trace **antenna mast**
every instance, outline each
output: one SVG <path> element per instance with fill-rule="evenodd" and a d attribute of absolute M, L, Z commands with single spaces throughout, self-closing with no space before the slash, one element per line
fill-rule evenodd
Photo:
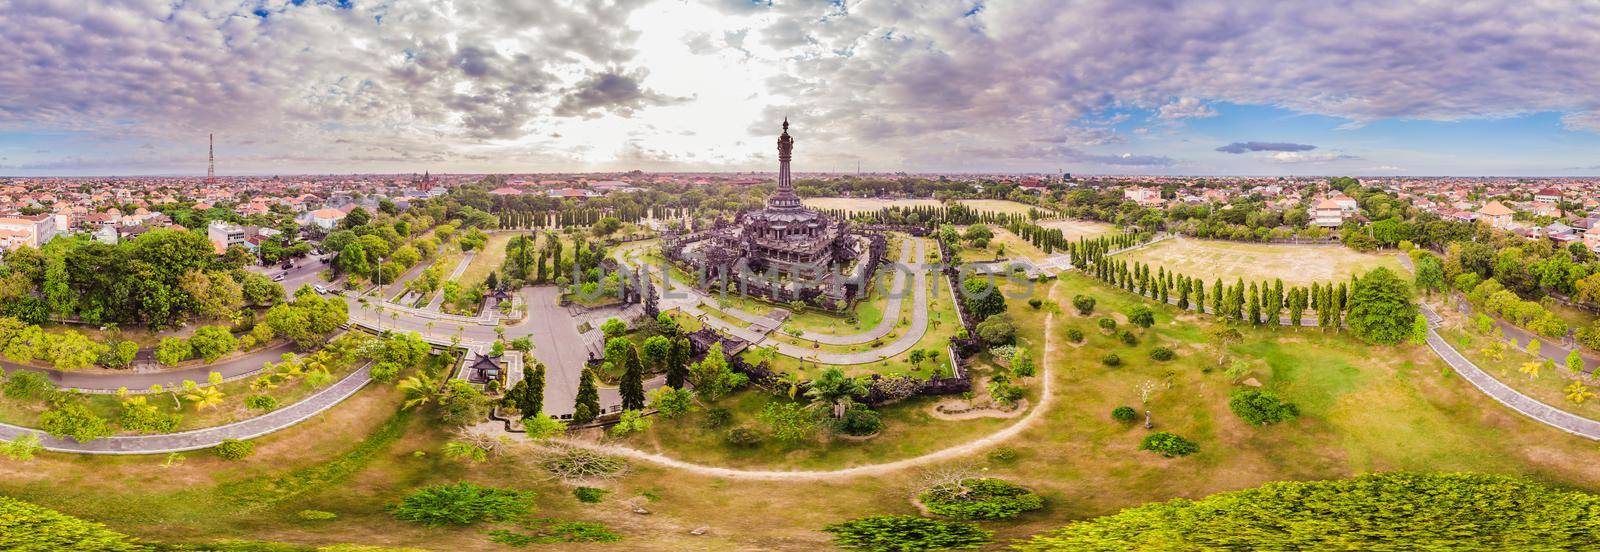
<path fill-rule="evenodd" d="M 208 134 L 208 158 L 207 181 L 208 184 L 215 184 L 214 134 Z"/>

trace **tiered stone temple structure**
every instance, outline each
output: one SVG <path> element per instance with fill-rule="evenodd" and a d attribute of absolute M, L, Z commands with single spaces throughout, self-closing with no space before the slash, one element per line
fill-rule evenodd
<path fill-rule="evenodd" d="M 886 248 L 883 236 L 852 232 L 847 222 L 833 220 L 805 206 L 792 187 L 790 167 L 794 145 L 786 118 L 778 142 L 779 169 L 777 189 L 764 209 L 744 213 L 732 221 L 717 221 L 711 229 L 669 239 L 668 256 L 691 266 L 703 277 L 707 288 L 716 290 L 733 283 L 746 293 L 779 302 L 799 300 L 830 309 L 842 309 L 858 296 L 870 280 Z"/>

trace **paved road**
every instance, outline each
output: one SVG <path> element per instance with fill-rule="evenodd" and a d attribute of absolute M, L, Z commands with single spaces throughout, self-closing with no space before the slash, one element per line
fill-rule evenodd
<path fill-rule="evenodd" d="M 1592 439 L 1600 440 L 1600 422 L 1570 413 L 1527 396 L 1506 385 L 1484 371 L 1462 355 L 1433 329 L 1442 318 L 1428 306 L 1422 306 L 1421 310 L 1430 322 L 1427 343 L 1437 355 L 1451 366 L 1454 371 L 1493 399 L 1539 422 L 1573 434 Z"/>
<path fill-rule="evenodd" d="M 291 341 L 280 344 L 215 364 L 198 366 L 172 371 L 141 373 L 69 372 L 16 364 L 9 361 L 0 360 L 0 364 L 6 371 L 23 370 L 45 373 L 57 387 L 93 392 L 113 392 L 122 387 L 135 392 L 146 390 L 156 384 L 166 387 L 178 386 L 186 379 L 205 385 L 211 372 L 219 372 L 226 381 L 255 374 L 261 370 L 267 362 L 277 362 L 284 353 L 294 352 L 295 348 Z"/>
<path fill-rule="evenodd" d="M 909 242 L 902 243 L 900 258 L 897 264 L 893 264 L 889 267 L 894 273 L 893 281 L 888 294 L 889 299 L 884 308 L 883 317 L 877 325 L 863 332 L 838 335 L 804 331 L 799 338 L 827 345 L 851 345 L 871 342 L 889 334 L 902 317 L 902 305 L 908 282 L 912 279 L 908 276 L 916 272 L 912 267 L 913 260 L 911 242 L 916 242 L 918 255 L 923 253 L 922 241 L 915 238 L 909 238 Z M 927 302 L 915 303 L 914 308 L 920 308 L 926 317 Z M 918 267 L 922 258 L 917 257 Z M 725 309 L 730 311 L 739 309 Z"/>
<path fill-rule="evenodd" d="M 250 439 L 278 431 L 301 422 L 338 404 L 370 382 L 369 366 L 364 366 L 333 385 L 301 401 L 257 417 L 227 425 L 169 434 L 107 437 L 86 443 L 49 436 L 35 429 L 0 423 L 0 440 L 10 441 L 28 433 L 37 433 L 42 445 L 49 451 L 95 454 L 161 454 L 209 448 L 227 439 Z"/>
<path fill-rule="evenodd" d="M 462 275 L 476 254 L 476 250 L 467 253 L 457 264 L 452 271 L 444 280 L 455 280 Z M 435 294 L 426 307 L 427 310 L 438 311 L 443 300 L 443 292 Z"/>

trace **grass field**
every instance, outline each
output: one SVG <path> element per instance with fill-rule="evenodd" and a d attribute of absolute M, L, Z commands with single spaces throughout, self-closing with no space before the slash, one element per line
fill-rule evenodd
<path fill-rule="evenodd" d="M 507 243 L 515 236 L 528 234 L 528 232 L 503 231 L 489 234 L 484 248 L 476 253 L 461 276 L 458 281 L 464 283 L 473 283 L 485 281 L 489 273 L 498 271 L 503 264 L 507 254 L 505 248 Z M 538 233 L 538 242 L 541 246 L 544 241 L 543 235 Z M 455 265 L 450 265 L 447 270 L 453 270 Z"/>
<path fill-rule="evenodd" d="M 942 204 L 937 199 L 888 199 L 866 198 L 829 197 L 825 198 L 804 198 L 803 204 L 814 209 L 843 210 L 853 212 L 862 212 L 875 211 L 888 207 L 936 207 Z"/>
<path fill-rule="evenodd" d="M 989 199 L 964 199 L 957 202 L 979 211 L 986 211 L 1010 214 L 1019 214 L 1026 215 L 1030 210 L 1038 207 L 1014 201 Z M 1037 208 L 1042 211 L 1050 211 L 1045 208 Z"/>
<path fill-rule="evenodd" d="M 1229 392 L 1236 388 L 1218 366 L 1219 347 L 1206 338 L 1214 323 L 1068 273 L 1049 293 L 1062 308 L 1049 329 L 1055 347 L 1047 356 L 1055 397 L 1034 425 L 1002 445 L 1015 451 L 1014 461 L 989 460 L 983 452 L 938 467 L 966 465 L 1025 484 L 1046 498 L 1046 507 L 1008 522 L 984 522 L 1000 543 L 1137 504 L 1253 487 L 1269 481 L 1338 478 L 1371 471 L 1475 471 L 1523 475 L 1591 491 L 1600 489 L 1600 464 L 1593 462 L 1594 443 L 1538 424 L 1496 403 L 1453 375 L 1424 346 L 1375 347 L 1319 329 L 1241 328 L 1245 338 L 1219 352 L 1252 365 L 1250 376 L 1301 408 L 1300 418 L 1272 426 L 1248 426 L 1227 408 Z M 925 472 L 922 468 L 849 479 L 748 480 L 698 474 L 636 462 L 623 479 L 589 483 L 612 491 L 600 504 L 582 504 L 517 448 L 481 464 L 449 459 L 439 452 L 449 432 L 430 421 L 434 406 L 421 407 L 393 422 L 402 396 L 390 386 L 373 385 L 332 411 L 282 433 L 259 440 L 256 457 L 232 464 L 198 452 L 166 468 L 161 457 L 88 457 L 46 454 L 28 463 L 0 462 L 0 492 L 107 524 L 113 529 L 171 542 L 205 542 L 238 537 L 312 544 L 354 543 L 456 550 L 494 550 L 485 532 L 505 525 L 429 528 L 397 522 L 384 508 L 417 486 L 464 481 L 535 491 L 538 517 L 603 522 L 625 537 L 617 544 L 553 547 L 548 549 L 711 550 L 830 550 L 822 525 L 870 514 L 917 514 L 910 500 Z M 663 448 L 696 460 L 743 466 L 837 466 L 894 460 L 964 441 L 1014 422 L 934 423 L 909 403 L 886 413 L 893 432 L 863 443 L 832 443 L 811 448 L 732 452 L 689 420 L 657 420 L 653 432 L 629 440 L 642 449 Z M 1146 404 L 1157 428 L 1196 440 L 1201 451 L 1186 458 L 1164 459 L 1136 448 L 1146 429 L 1111 421 L 1109 411 L 1119 405 L 1141 406 L 1138 388 L 1147 381 L 1155 387 Z M 1151 304 L 1158 322 L 1133 347 L 1096 330 L 1097 316 Z M 1043 312 L 1007 301 L 1031 347 L 1045 330 Z M 1097 298 L 1095 314 L 1079 317 L 1068 304 L 1075 293 Z M 771 397 L 746 393 L 723 401 L 745 412 Z M 337 513 L 334 521 L 303 521 L 295 514 L 306 508 Z M 1180 356 L 1169 363 L 1147 359 L 1157 345 L 1172 346 Z M 1062 337 L 1069 327 L 1083 331 L 1088 341 L 1072 345 Z M 1113 369 L 1099 360 L 1114 351 L 1125 361 Z M 633 514 L 634 504 L 648 509 L 650 516 Z"/>
<path fill-rule="evenodd" d="M 1050 229 L 1061 229 L 1067 241 L 1075 241 L 1081 238 L 1090 238 L 1115 232 L 1115 226 L 1101 222 L 1073 219 L 1058 220 L 1039 222 L 1039 226 Z"/>
<path fill-rule="evenodd" d="M 1401 274 L 1405 273 L 1393 252 L 1372 254 L 1358 252 L 1339 245 L 1275 245 L 1192 239 L 1179 237 L 1117 255 L 1121 259 L 1152 264 L 1182 274 L 1202 278 L 1208 282 L 1218 278 L 1231 282 L 1238 278 L 1248 281 L 1282 278 L 1286 284 L 1307 285 L 1313 282 L 1344 281 L 1352 274 L 1360 274 L 1377 267 L 1387 267 Z"/>

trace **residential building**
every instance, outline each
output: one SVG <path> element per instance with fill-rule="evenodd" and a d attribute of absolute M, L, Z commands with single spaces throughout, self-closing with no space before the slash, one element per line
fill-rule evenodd
<path fill-rule="evenodd" d="M 1498 201 L 1490 201 L 1478 210 L 1479 219 L 1492 227 L 1503 230 L 1511 228 L 1514 211 Z"/>
<path fill-rule="evenodd" d="M 214 220 L 209 223 L 207 230 L 208 239 L 212 243 L 214 251 L 219 254 L 224 252 L 230 247 L 236 245 L 245 245 L 246 233 L 243 227 L 222 221 Z"/>
<path fill-rule="evenodd" d="M 25 245 L 37 248 L 50 241 L 58 232 L 55 223 L 57 218 L 51 214 L 40 215 L 0 217 L 0 249 L 10 249 L 17 246 Z"/>
<path fill-rule="evenodd" d="M 1312 211 L 1312 224 L 1316 226 L 1325 227 L 1338 227 L 1343 223 L 1345 212 L 1340 205 L 1331 199 L 1321 199 L 1314 207 Z"/>

